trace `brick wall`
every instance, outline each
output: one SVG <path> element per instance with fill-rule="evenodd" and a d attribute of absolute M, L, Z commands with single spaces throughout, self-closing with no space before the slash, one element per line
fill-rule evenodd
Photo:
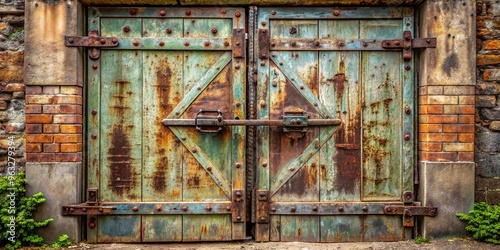
<path fill-rule="evenodd" d="M 26 153 L 27 161 L 32 162 L 82 162 L 82 88 L 78 86 L 28 86 L 26 90 Z"/>
<path fill-rule="evenodd" d="M 475 160 L 477 164 L 476 175 L 476 192 L 475 197 L 476 201 L 486 201 L 493 204 L 500 204 L 500 1 L 477 1 L 477 70 L 476 101 L 476 132 L 475 149 L 476 151 Z"/>
<path fill-rule="evenodd" d="M 24 40 L 24 1 L 0 1 L 0 175 L 5 173 L 8 162 L 8 158 L 9 137 L 14 137 L 14 156 L 16 165 L 18 170 L 24 169 L 25 163 L 25 116 L 24 112 L 25 106 L 25 86 L 23 82 Z"/>

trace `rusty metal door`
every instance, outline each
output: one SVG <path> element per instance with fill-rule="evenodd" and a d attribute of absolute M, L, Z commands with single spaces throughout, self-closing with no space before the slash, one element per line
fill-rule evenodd
<path fill-rule="evenodd" d="M 255 49 L 257 80 L 256 110 L 258 119 L 275 119 L 289 112 L 301 112 L 314 119 L 341 118 L 342 124 L 338 126 L 308 128 L 306 132 L 293 136 L 276 127 L 257 127 L 257 169 L 255 222 L 256 226 L 256 241 L 300 241 L 323 242 L 366 241 L 394 241 L 406 239 L 411 236 L 409 228 L 413 225 L 413 218 L 391 215 L 395 210 L 387 206 L 399 207 L 413 202 L 414 150 L 414 81 L 412 52 L 410 47 L 413 30 L 413 10 L 408 8 L 259 8 L 256 22 Z M 389 48 L 402 48 L 399 50 L 386 50 Z"/>
<path fill-rule="evenodd" d="M 93 7 L 89 9 L 88 28 L 100 45 L 109 47 L 90 50 L 88 64 L 88 176 L 87 185 L 90 189 L 88 199 L 99 206 L 80 208 L 89 215 L 87 219 L 87 239 L 91 242 L 151 242 L 174 241 L 225 241 L 245 238 L 245 127 L 228 127 L 217 133 L 202 133 L 191 127 L 165 126 L 161 124 L 162 119 L 193 118 L 210 110 L 218 110 L 224 119 L 245 119 L 246 88 L 245 29 L 245 10 L 236 8 L 129 8 Z"/>

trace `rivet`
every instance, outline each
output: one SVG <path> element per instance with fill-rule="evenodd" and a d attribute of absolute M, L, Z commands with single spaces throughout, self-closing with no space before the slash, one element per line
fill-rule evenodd
<path fill-rule="evenodd" d="M 276 57 L 276 53 L 275 55 L 273 52 L 272 57 Z"/>
<path fill-rule="evenodd" d="M 339 16 L 340 15 L 340 11 L 339 10 L 335 10 L 333 14 L 335 16 Z"/>
<path fill-rule="evenodd" d="M 339 212 L 343 212 L 344 211 L 344 207 L 342 206 L 341 205 L 338 209 Z"/>
<path fill-rule="evenodd" d="M 271 209 L 272 212 L 275 212 L 276 210 L 275 206 L 274 208 L 273 206 Z"/>
<path fill-rule="evenodd" d="M 226 206 L 226 211 L 231 211 L 231 206 Z"/>
<path fill-rule="evenodd" d="M 399 43 L 401 42 L 397 41 L 396 40 L 395 45 L 399 46 L 401 44 Z"/>
<path fill-rule="evenodd" d="M 242 219 L 241 216 L 237 216 L 236 219 L 236 220 L 240 221 Z"/>
<path fill-rule="evenodd" d="M 91 137 L 92 139 L 96 139 L 97 137 L 97 135 L 96 134 L 92 134 Z"/>
<path fill-rule="evenodd" d="M 275 9 L 274 11 L 273 9 L 271 12 L 271 15 L 275 15 L 276 13 Z"/>
<path fill-rule="evenodd" d="M 215 34 L 218 32 L 217 28 L 212 28 L 211 31 L 214 35 Z"/>
<path fill-rule="evenodd" d="M 99 69 L 98 68 L 98 65 L 97 64 L 93 64 L 92 68 L 95 70 Z"/>
<path fill-rule="evenodd" d="M 183 210 L 181 211 L 187 211 L 188 209 L 188 207 L 184 205 L 184 207 L 183 205 L 181 209 Z"/>
<path fill-rule="evenodd" d="M 288 170 L 293 171 L 296 169 L 293 167 L 292 167 Z"/>
<path fill-rule="evenodd" d="M 165 16 L 166 15 L 166 11 L 165 10 L 161 10 L 160 12 L 160 16 Z"/>
<path fill-rule="evenodd" d="M 228 12 L 224 9 L 222 9 L 221 12 L 221 14 L 226 14 Z"/>
<path fill-rule="evenodd" d="M 178 115 L 181 113 L 177 112 L 174 114 Z"/>
<path fill-rule="evenodd" d="M 411 66 L 409 65 L 405 65 L 405 70 L 410 70 L 411 68 Z"/>
<path fill-rule="evenodd" d="M 99 212 L 103 212 L 103 208 L 99 208 L 98 210 Z"/>
<path fill-rule="evenodd" d="M 265 66 L 266 62 L 265 64 L 265 61 L 261 61 L 260 64 L 261 66 Z"/>
<path fill-rule="evenodd" d="M 163 47 L 165 44 L 162 40 L 161 42 L 160 40 L 159 45 Z"/>
<path fill-rule="evenodd" d="M 243 194 L 239 191 L 238 191 L 234 194 L 238 197 L 241 197 L 242 195 Z"/>
<path fill-rule="evenodd" d="M 137 41 L 133 41 L 133 45 L 136 46 L 140 45 L 139 44 L 139 42 Z"/>
<path fill-rule="evenodd" d="M 388 212 L 392 212 L 392 208 L 390 207 L 388 208 L 387 209 Z"/>
<path fill-rule="evenodd" d="M 241 15 L 241 13 L 240 12 L 236 12 L 235 15 L 236 17 L 240 17 Z"/>
<path fill-rule="evenodd" d="M 319 103 L 314 103 L 314 107 L 315 105 L 317 108 L 318 104 Z"/>
<path fill-rule="evenodd" d="M 275 41 L 274 43 L 273 41 L 271 44 L 272 47 L 275 47 L 276 45 Z"/>
<path fill-rule="evenodd" d="M 266 21 L 262 21 L 261 24 L 262 26 L 266 26 L 267 22 Z"/>
<path fill-rule="evenodd" d="M 190 10 L 186 10 L 185 13 L 185 15 L 190 16 L 191 15 L 191 11 Z"/>
<path fill-rule="evenodd" d="M 387 41 L 386 44 L 388 46 L 392 43 L 389 41 Z"/>
<path fill-rule="evenodd" d="M 363 211 L 368 211 L 368 208 L 365 204 L 362 208 Z"/>
<path fill-rule="evenodd" d="M 136 212 L 140 209 L 136 206 L 135 206 L 131 209 L 135 212 Z"/>
<path fill-rule="evenodd" d="M 95 109 L 94 109 L 91 111 L 92 115 L 96 115 L 97 114 L 97 110 Z"/>
<path fill-rule="evenodd" d="M 172 29 L 171 28 L 167 28 L 166 31 L 167 34 L 171 34 L 172 33 Z"/>
<path fill-rule="evenodd" d="M 345 46 L 344 45 L 344 42 L 340 42 L 339 45 L 341 47 Z"/>
<path fill-rule="evenodd" d="M 279 65 L 283 65 L 283 62 L 279 62 Z"/>
<path fill-rule="evenodd" d="M 429 43 L 432 41 L 429 39 L 427 39 L 426 42 Z"/>
<path fill-rule="evenodd" d="M 133 15 L 137 14 L 137 9 L 133 8 L 130 9 L 130 14 Z"/>
<path fill-rule="evenodd" d="M 91 228 L 91 229 L 95 228 L 96 224 L 95 226 L 95 223 L 91 223 L 93 222 L 89 223 L 89 228 Z"/>
<path fill-rule="evenodd" d="M 327 168 L 325 167 L 327 166 L 323 164 L 322 163 L 320 167 L 323 169 Z"/>
<path fill-rule="evenodd" d="M 290 211 L 292 212 L 296 212 L 296 207 L 291 207 Z"/>
<path fill-rule="evenodd" d="M 273 81 L 272 84 L 273 87 L 277 87 L 277 82 L 275 81 Z"/>
<path fill-rule="evenodd" d="M 196 153 L 197 151 L 197 149 L 195 148 L 191 150 L 193 151 L 191 152 Z"/>
<path fill-rule="evenodd" d="M 198 85 L 197 90 L 201 90 L 201 87 L 199 86 Z"/>
<path fill-rule="evenodd" d="M 157 205 L 156 208 L 157 211 L 162 211 L 162 205 Z"/>
<path fill-rule="evenodd" d="M 224 46 L 229 46 L 229 42 L 225 41 L 224 44 Z"/>
<path fill-rule="evenodd" d="M 74 39 L 73 38 L 69 38 L 68 41 L 70 44 L 74 43 Z"/>
<path fill-rule="evenodd" d="M 266 107 L 266 103 L 263 99 L 260 103 L 260 105 L 263 109 L 264 108 Z"/>
<path fill-rule="evenodd" d="M 262 165 L 263 167 L 267 167 L 268 163 L 267 162 L 263 162 Z"/>
<path fill-rule="evenodd" d="M 241 106 L 241 102 L 236 102 L 235 105 L 236 107 L 240 107 Z M 239 66 L 238 67 L 239 69 Z"/>
<path fill-rule="evenodd" d="M 210 166 L 208 166 L 207 169 L 207 171 L 212 171 L 212 167 Z M 194 153 L 194 150 L 193 151 Z"/>
<path fill-rule="evenodd" d="M 184 46 L 189 46 L 190 44 L 190 43 L 186 41 L 184 44 Z"/>
<path fill-rule="evenodd" d="M 241 168 L 242 164 L 238 162 L 236 163 L 235 164 L 236 169 L 237 168 Z"/>
<path fill-rule="evenodd" d="M 304 86 L 301 85 L 300 88 L 302 91 L 304 88 Z"/>
<path fill-rule="evenodd" d="M 131 32 L 129 31 L 131 30 L 129 26 L 124 26 L 123 29 L 123 31 L 127 33 L 127 32 Z"/>
<path fill-rule="evenodd" d="M 265 221 L 266 219 L 266 217 L 261 217 L 260 219 L 261 221 Z"/>
<path fill-rule="evenodd" d="M 212 209 L 213 208 L 209 205 L 207 205 L 205 209 L 208 211 L 211 211 Z"/>
<path fill-rule="evenodd" d="M 320 46 L 321 43 L 318 41 L 316 41 L 315 44 L 315 46 Z"/>
<path fill-rule="evenodd" d="M 363 43 L 363 47 L 367 47 L 368 45 L 368 43 L 364 42 Z"/>
<path fill-rule="evenodd" d="M 85 212 L 88 210 L 86 208 L 82 208 L 82 211 Z"/>
<path fill-rule="evenodd" d="M 185 140 L 186 140 L 186 137 L 183 137 L 180 139 Z"/>
<path fill-rule="evenodd" d="M 119 41 L 115 38 L 112 38 L 112 43 L 115 44 Z"/>
<path fill-rule="evenodd" d="M 412 113 L 411 112 L 411 109 L 408 107 L 405 108 L 405 113 L 408 114 Z"/>
<path fill-rule="evenodd" d="M 411 138 L 409 134 L 405 134 L 407 135 L 404 135 L 404 139 L 406 140 L 410 140 L 410 138 Z"/>
<path fill-rule="evenodd" d="M 291 46 L 296 46 L 297 45 L 295 41 L 294 40 L 291 44 Z"/>
<path fill-rule="evenodd" d="M 74 210 L 74 208 L 70 208 L 70 212 L 73 212 Z"/>
<path fill-rule="evenodd" d="M 312 208 L 313 211 L 318 211 L 318 208 L 315 204 Z"/>

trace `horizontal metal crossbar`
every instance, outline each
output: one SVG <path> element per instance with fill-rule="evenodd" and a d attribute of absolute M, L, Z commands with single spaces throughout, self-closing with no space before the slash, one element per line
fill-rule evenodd
<path fill-rule="evenodd" d="M 403 202 L 385 203 L 368 203 L 364 202 L 354 203 L 343 203 L 321 202 L 306 202 L 308 203 L 300 202 L 291 203 L 283 202 L 271 202 L 269 206 L 270 208 L 269 214 L 296 215 L 360 215 L 364 214 L 368 215 L 381 214 L 386 214 L 384 208 L 389 205 L 403 206 Z"/>
<path fill-rule="evenodd" d="M 218 121 L 215 119 L 197 119 L 197 125 L 200 126 L 277 126 L 275 127 L 287 126 L 283 120 L 226 120 Z M 332 126 L 339 125 L 342 123 L 340 119 L 307 119 L 307 126 Z M 195 126 L 195 119 L 165 119 L 161 122 L 166 126 Z"/>
<path fill-rule="evenodd" d="M 110 203 L 104 202 L 99 204 L 99 206 L 89 206 L 85 203 L 77 205 L 63 206 L 63 215 L 125 215 L 168 214 L 232 214 L 232 202 L 227 202 L 147 202 L 125 203 Z"/>
<path fill-rule="evenodd" d="M 291 50 L 308 50 L 331 51 L 346 51 L 353 50 L 351 51 L 366 50 L 391 50 L 402 49 L 403 39 L 388 40 L 376 39 L 312 39 L 300 38 L 296 39 L 285 38 L 281 39 L 270 39 L 270 51 Z M 413 45 L 412 48 L 417 48 L 436 47 L 436 38 L 416 38 L 412 40 Z"/>

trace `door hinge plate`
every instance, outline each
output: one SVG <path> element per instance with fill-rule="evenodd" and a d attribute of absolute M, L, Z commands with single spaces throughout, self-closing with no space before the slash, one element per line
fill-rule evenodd
<path fill-rule="evenodd" d="M 245 56 L 245 30 L 243 29 L 233 29 L 233 45 L 232 49 L 233 57 L 236 58 L 244 58 Z"/>
<path fill-rule="evenodd" d="M 114 206 L 101 206 L 99 199 L 99 192 L 97 188 L 88 188 L 87 191 L 87 201 L 83 203 L 75 205 L 71 205 L 63 206 L 62 209 L 63 210 L 62 214 L 66 216 L 77 215 L 75 216 L 84 215 L 102 215 L 109 214 L 118 207 Z"/>
<path fill-rule="evenodd" d="M 87 47 L 90 58 L 95 60 L 100 57 L 100 48 L 107 47 L 116 47 L 120 44 L 116 37 L 100 37 L 98 30 L 93 29 L 88 32 L 88 36 L 84 37 L 85 36 L 65 36 L 65 46 L 70 47 Z"/>
<path fill-rule="evenodd" d="M 232 222 L 235 223 L 243 223 L 245 220 L 246 215 L 245 204 L 245 191 L 243 190 L 233 190 L 232 197 Z"/>
<path fill-rule="evenodd" d="M 269 215 L 269 191 L 267 190 L 257 190 L 256 211 L 256 222 L 259 223 L 269 223 L 270 220 Z"/>
<path fill-rule="evenodd" d="M 399 39 L 385 40 L 382 41 L 382 47 L 385 49 L 403 49 L 403 60 L 407 61 L 412 59 L 412 49 L 421 48 L 436 48 L 436 38 L 413 38 L 411 31 L 407 30 L 403 32 L 403 39 Z"/>
<path fill-rule="evenodd" d="M 267 29 L 259 29 L 258 32 L 259 53 L 259 59 L 267 59 L 269 58 L 270 44 L 270 37 L 269 30 Z"/>

